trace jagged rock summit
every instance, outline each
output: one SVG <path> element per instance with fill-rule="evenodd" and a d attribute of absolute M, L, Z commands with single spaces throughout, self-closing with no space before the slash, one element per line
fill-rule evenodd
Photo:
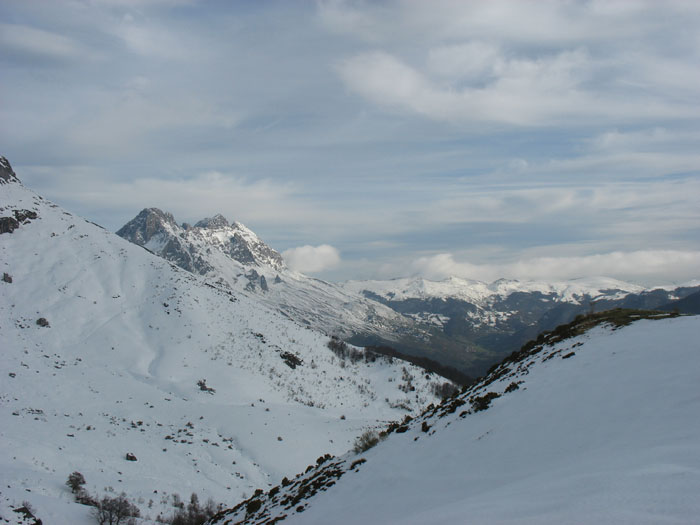
<path fill-rule="evenodd" d="M 13 182 L 20 183 L 7 158 L 3 156 L 0 156 L 0 184 L 5 184 Z"/>
<path fill-rule="evenodd" d="M 281 255 L 258 238 L 256 234 L 239 222 L 230 223 L 222 214 L 200 220 L 194 226 L 184 223 L 179 226 L 171 213 L 155 208 L 146 208 L 117 232 L 118 235 L 163 257 L 191 272 L 205 275 L 213 270 L 212 264 L 202 256 L 214 247 L 222 255 L 227 256 L 245 266 L 265 266 L 277 271 L 284 269 L 285 265 Z"/>
<path fill-rule="evenodd" d="M 228 228 L 231 226 L 227 220 L 224 216 L 220 214 L 216 214 L 213 218 L 205 218 L 199 221 L 195 225 L 195 227 L 213 229 L 217 229 Z"/>
<path fill-rule="evenodd" d="M 153 237 L 166 231 L 176 229 L 177 225 L 172 213 L 164 212 L 157 208 L 146 208 L 139 213 L 133 220 L 119 230 L 119 235 L 128 239 L 132 242 L 143 246 L 149 242 Z"/>

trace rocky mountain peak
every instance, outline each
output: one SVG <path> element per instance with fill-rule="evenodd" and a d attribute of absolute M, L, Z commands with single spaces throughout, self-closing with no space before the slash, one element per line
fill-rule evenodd
<path fill-rule="evenodd" d="M 134 243 L 142 246 L 149 242 L 155 235 L 168 231 L 172 232 L 179 228 L 172 214 L 161 210 L 157 208 L 145 208 L 139 214 L 120 229 L 116 234 Z"/>
<path fill-rule="evenodd" d="M 196 227 L 210 229 L 219 229 L 228 228 L 231 226 L 225 217 L 221 214 L 217 214 L 210 218 L 205 218 L 197 222 L 194 226 Z"/>
<path fill-rule="evenodd" d="M 12 168 L 7 158 L 3 156 L 0 156 L 0 184 L 4 184 L 14 182 L 18 183 L 20 182 Z"/>
<path fill-rule="evenodd" d="M 173 215 L 155 208 L 149 208 L 144 210 L 117 232 L 118 235 L 136 244 L 141 245 L 187 270 L 204 275 L 210 273 L 214 269 L 215 252 L 220 252 L 241 264 L 249 266 L 268 266 L 278 271 L 282 270 L 285 266 L 281 255 L 260 240 L 254 232 L 238 222 L 229 223 L 223 215 L 219 214 L 200 220 L 191 228 L 187 223 L 180 226 L 176 223 Z"/>

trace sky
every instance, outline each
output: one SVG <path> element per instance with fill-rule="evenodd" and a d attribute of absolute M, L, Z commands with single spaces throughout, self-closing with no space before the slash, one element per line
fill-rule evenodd
<path fill-rule="evenodd" d="M 500 278 L 558 280 L 603 275 L 646 285 L 682 283 L 700 276 L 700 2 L 495 0 L 370 1 L 4 0 L 0 3 L 0 150 L 26 185 L 62 206 L 115 231 L 147 206 L 171 211 L 179 222 L 192 222 L 217 213 L 246 224 L 298 270 L 331 280 L 422 276 L 433 280 L 454 276 L 490 281 Z"/>

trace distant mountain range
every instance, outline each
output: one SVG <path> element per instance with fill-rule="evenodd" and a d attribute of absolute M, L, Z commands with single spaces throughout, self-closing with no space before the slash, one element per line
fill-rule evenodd
<path fill-rule="evenodd" d="M 154 208 L 145 209 L 116 233 L 191 272 L 204 276 L 208 282 L 254 296 L 260 301 L 294 320 L 330 335 L 336 335 L 354 344 L 391 347 L 406 355 L 427 358 L 458 370 L 467 376 L 478 377 L 492 365 L 544 330 L 549 330 L 581 313 L 619 307 L 650 308 L 676 308 L 689 312 L 692 294 L 700 292 L 700 282 L 673 288 L 645 289 L 639 286 L 603 277 L 553 283 L 516 281 L 502 279 L 491 283 L 455 278 L 437 282 L 414 277 L 383 281 L 352 281 L 338 284 L 315 279 L 288 269 L 280 254 L 260 240 L 254 232 L 238 222 L 230 223 L 221 215 L 201 220 L 194 225 L 178 224 L 170 213 Z"/>
<path fill-rule="evenodd" d="M 576 315 L 616 308 L 632 308 L 678 310 L 683 313 L 697 313 L 700 283 L 696 281 L 679 287 L 645 289 L 639 286 L 608 278 L 590 278 L 556 283 L 524 282 L 502 279 L 490 284 L 456 278 L 435 282 L 418 278 L 383 281 L 357 281 L 345 283 L 344 288 L 381 303 L 409 318 L 432 326 L 430 342 L 437 356 L 443 350 L 449 354 L 460 344 L 471 349 L 476 355 L 467 372 L 478 376 L 490 366 L 542 332 L 571 321 Z"/>

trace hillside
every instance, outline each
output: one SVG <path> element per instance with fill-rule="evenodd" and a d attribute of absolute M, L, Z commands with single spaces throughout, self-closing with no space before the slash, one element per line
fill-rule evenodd
<path fill-rule="evenodd" d="M 619 311 L 574 323 L 532 342 L 459 396 L 429 410 L 415 420 L 392 426 L 386 439 L 367 451 L 328 459 L 324 464 L 265 494 L 261 494 L 218 516 L 212 524 L 269 523 L 282 518 L 285 523 L 464 523 L 695 523 L 700 512 L 700 442 L 696 439 L 700 429 L 700 388 L 696 377 L 700 364 L 700 317 L 664 318 L 668 315 Z"/>
<path fill-rule="evenodd" d="M 0 514 L 5 519 L 24 500 L 29 500 L 45 523 L 91 523 L 89 508 L 75 504 L 65 482 L 69 473 L 79 470 L 87 480 L 86 489 L 97 495 L 125 493 L 151 518 L 172 513 L 175 494 L 187 501 L 192 491 L 218 502 L 239 499 L 307 466 L 323 453 L 343 453 L 364 429 L 415 412 L 437 398 L 434 392 L 444 379 L 397 360 L 371 357 L 354 348 L 355 358 L 339 356 L 328 347 L 329 337 L 292 321 L 238 291 L 218 288 L 88 221 L 75 216 L 22 186 L 5 159 L 1 158 L 0 171 L 0 333 L 3 355 L 0 365 Z"/>

